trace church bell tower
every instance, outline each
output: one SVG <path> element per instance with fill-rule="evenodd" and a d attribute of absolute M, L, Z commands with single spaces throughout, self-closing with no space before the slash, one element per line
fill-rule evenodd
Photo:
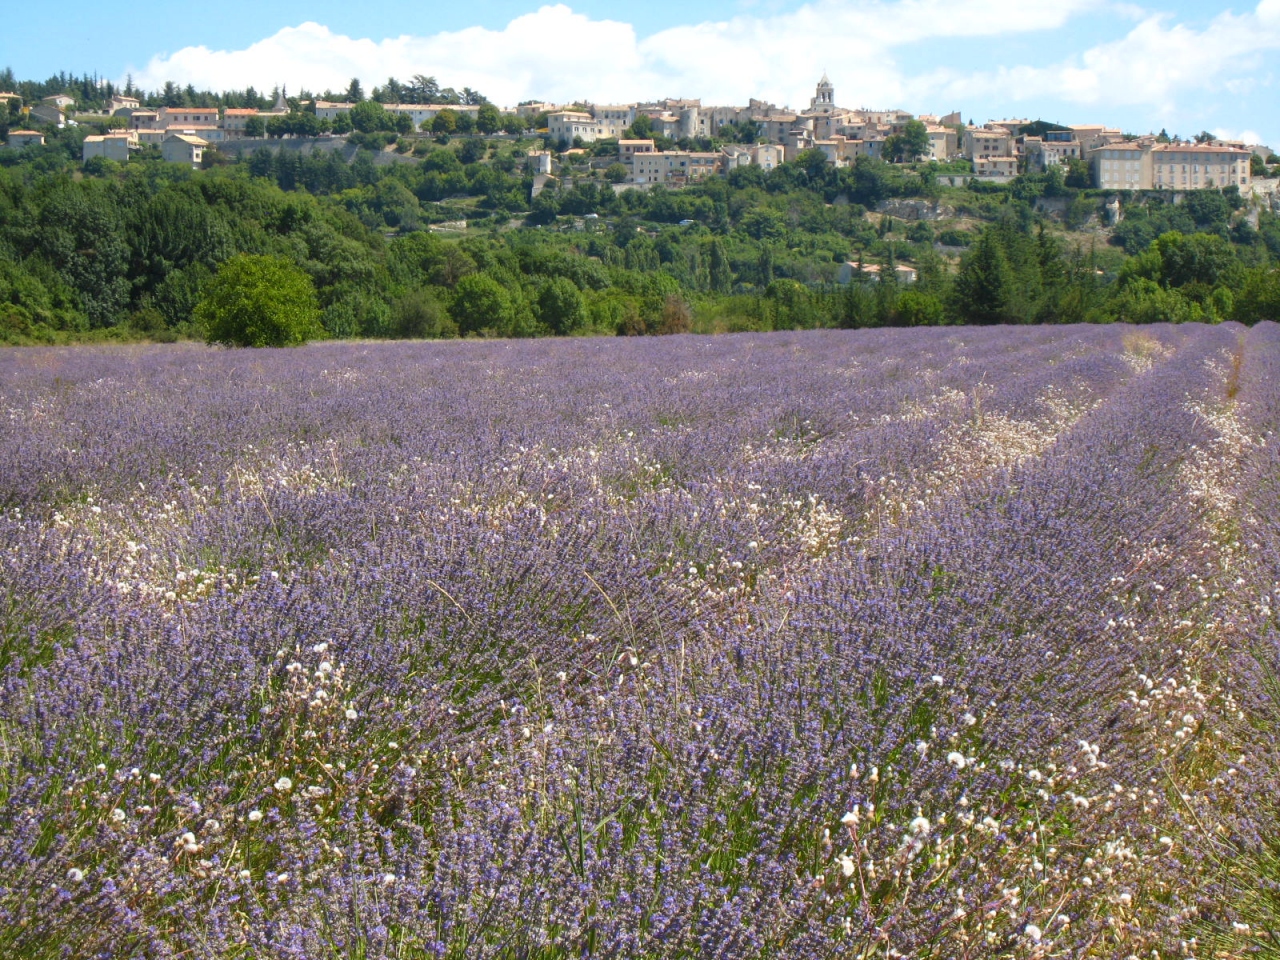
<path fill-rule="evenodd" d="M 834 87 L 825 72 L 817 85 L 815 95 L 811 101 L 810 113 L 833 113 L 835 109 L 834 92 Z"/>

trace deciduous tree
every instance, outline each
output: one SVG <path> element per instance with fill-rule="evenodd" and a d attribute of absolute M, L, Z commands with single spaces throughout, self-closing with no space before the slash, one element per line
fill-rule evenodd
<path fill-rule="evenodd" d="M 239 346 L 294 346 L 323 335 L 315 290 L 311 278 L 287 259 L 271 256 L 241 254 L 227 261 L 205 286 L 194 319 L 204 328 L 208 342 Z"/>

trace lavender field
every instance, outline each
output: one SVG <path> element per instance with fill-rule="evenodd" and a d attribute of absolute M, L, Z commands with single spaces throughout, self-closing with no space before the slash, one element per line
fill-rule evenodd
<path fill-rule="evenodd" d="M 527 342 L 321 344 L 290 351 L 226 351 L 194 346 L 0 351 L 0 956 L 24 958 L 729 958 L 1280 957 L 1280 633 L 1280 326 L 968 328 Z"/>

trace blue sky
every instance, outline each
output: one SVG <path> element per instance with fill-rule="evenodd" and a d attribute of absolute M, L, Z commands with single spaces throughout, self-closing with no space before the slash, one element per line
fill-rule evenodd
<path fill-rule="evenodd" d="M 1280 146 L 1280 0 L 1247 0 L 1237 7 L 1217 0 L 1154 0 L 1140 4 L 1107 0 L 827 0 L 652 1 L 632 4 L 591 0 L 544 5 L 516 0 L 424 5 L 397 0 L 366 5 L 330 0 L 280 3 L 225 0 L 215 5 L 176 5 L 147 0 L 120 6 L 74 0 L 60 5 L 28 5 L 0 40 L 0 62 L 24 77 L 43 77 L 59 70 L 90 71 L 155 87 L 166 79 L 218 88 L 242 86 L 339 89 L 355 74 L 368 86 L 394 75 L 430 74 L 446 85 L 476 87 L 501 104 L 526 99 L 617 101 L 670 96 L 702 96 L 704 103 L 744 103 L 752 96 L 803 107 L 823 70 L 832 77 L 840 106 L 903 107 L 918 113 L 961 110 L 966 119 L 1043 118 L 1071 123 L 1101 122 L 1139 133 L 1162 129 L 1189 136 L 1203 129 Z"/>

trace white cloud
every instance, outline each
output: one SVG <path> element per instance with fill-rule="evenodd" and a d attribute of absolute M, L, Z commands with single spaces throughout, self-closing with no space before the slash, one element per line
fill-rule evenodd
<path fill-rule="evenodd" d="M 880 0 L 856 6 L 845 0 L 818 0 L 793 11 L 769 15 L 740 15 L 727 20 L 669 28 L 640 41 L 631 25 L 613 20 L 594 20 L 558 3 L 517 18 L 500 30 L 474 28 L 419 37 L 407 35 L 378 41 L 348 37 L 312 22 L 286 28 L 242 50 L 211 50 L 201 45 L 154 57 L 144 68 L 131 70 L 135 83 L 152 90 L 168 80 L 211 89 L 276 86 L 343 89 L 353 75 L 368 85 L 424 73 L 457 87 L 470 86 L 501 102 L 513 103 L 524 98 L 630 100 L 667 95 L 699 96 L 713 102 L 743 102 L 753 96 L 805 104 L 817 74 L 826 67 L 863 102 L 888 104 L 901 98 L 909 89 L 891 55 L 891 49 L 934 38 L 991 36 L 1061 27 L 1074 14 L 1100 6 L 1103 0 L 1032 0 L 1011 6 L 1004 0 Z"/>
<path fill-rule="evenodd" d="M 1088 107 L 1089 117 L 1119 124 L 1205 126 L 1213 122 L 1256 127 L 1242 102 L 1265 103 L 1259 93 L 1271 84 L 1266 58 L 1280 48 L 1280 0 L 1260 0 L 1252 13 L 1221 13 L 1198 30 L 1123 0 L 919 0 L 814 0 L 796 9 L 780 13 L 765 1 L 727 19 L 673 27 L 641 39 L 629 23 L 585 16 L 562 4 L 544 6 L 497 29 L 481 28 L 378 40 L 345 36 L 313 21 L 284 29 L 243 49 L 216 51 L 194 46 L 156 57 L 133 73 L 135 83 L 152 90 L 169 80 L 202 88 L 274 87 L 344 90 L 353 75 L 369 86 L 422 73 L 456 87 L 470 86 L 507 105 L 529 98 L 613 102 L 669 96 L 701 97 L 705 103 L 745 103 L 751 96 L 804 107 L 817 77 L 826 68 L 837 84 L 837 100 L 849 106 L 900 106 L 916 110 L 1037 111 L 1047 102 Z M 1057 59 L 977 71 L 945 66 L 912 72 L 900 65 L 921 42 L 957 38 L 956 53 L 980 51 L 986 59 L 1001 60 L 999 37 L 1040 34 L 1044 50 L 1065 50 Z M 1071 19 L 1100 11 L 1133 24 L 1124 36 L 1072 54 L 1068 32 Z M 975 56 L 956 56 L 952 62 L 974 62 Z"/>
<path fill-rule="evenodd" d="M 312 21 L 285 29 L 240 51 L 213 51 L 201 45 L 154 57 L 145 68 L 133 71 L 134 83 L 148 89 L 158 88 L 167 80 L 212 89 L 234 89 L 252 85 L 264 90 L 285 82 L 292 88 L 344 90 L 353 75 L 367 85 L 382 83 L 391 75 L 406 80 L 418 73 L 435 76 L 443 84 L 477 88 L 496 101 L 513 103 L 532 95 L 568 100 L 585 96 L 600 97 L 604 91 L 622 89 L 628 76 L 647 82 L 633 27 L 626 23 L 592 19 L 557 4 L 517 18 L 500 31 L 477 27 L 420 37 L 405 35 L 378 41 L 348 37 Z"/>
<path fill-rule="evenodd" d="M 1209 132 L 1219 139 L 1229 141 L 1239 141 L 1251 145 L 1263 143 L 1263 139 L 1259 133 L 1251 128 L 1242 130 L 1220 127 L 1216 127 Z"/>
<path fill-rule="evenodd" d="M 1090 48 L 1081 54 L 1045 67 L 1015 66 L 967 75 L 939 71 L 927 80 L 927 86 L 963 98 L 1000 96 L 1012 102 L 1050 98 L 1081 105 L 1143 105 L 1161 114 L 1173 114 L 1188 97 L 1220 90 L 1239 96 L 1252 92 L 1264 55 L 1280 50 L 1280 0 L 1262 0 L 1255 12 L 1238 15 L 1226 12 L 1216 16 L 1202 31 L 1172 22 L 1166 14 L 1148 15 L 1123 38 Z"/>

